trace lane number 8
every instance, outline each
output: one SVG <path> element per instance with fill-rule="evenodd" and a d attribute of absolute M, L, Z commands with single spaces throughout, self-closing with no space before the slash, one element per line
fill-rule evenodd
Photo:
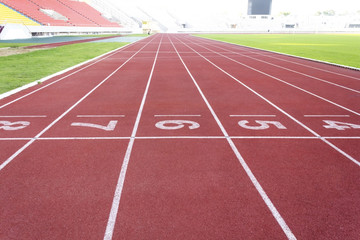
<path fill-rule="evenodd" d="M 30 122 L 24 121 L 11 122 L 7 121 L 0 121 L 0 129 L 7 131 L 13 131 L 23 129 L 30 125 Z"/>

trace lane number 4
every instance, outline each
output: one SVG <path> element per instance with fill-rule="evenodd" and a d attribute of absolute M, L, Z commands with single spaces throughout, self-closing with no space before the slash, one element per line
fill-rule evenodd
<path fill-rule="evenodd" d="M 343 122 L 328 120 L 322 120 L 328 125 L 323 125 L 324 128 L 331 129 L 343 130 L 350 129 L 360 129 L 360 125 L 351 123 L 347 123 Z"/>

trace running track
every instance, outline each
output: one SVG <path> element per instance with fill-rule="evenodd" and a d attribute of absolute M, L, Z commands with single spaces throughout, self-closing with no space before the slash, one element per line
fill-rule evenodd
<path fill-rule="evenodd" d="M 360 72 L 282 55 L 180 34 L 156 34 L 47 81 L 42 84 L 6 98 L 0 101 L 0 239 L 360 239 Z"/>

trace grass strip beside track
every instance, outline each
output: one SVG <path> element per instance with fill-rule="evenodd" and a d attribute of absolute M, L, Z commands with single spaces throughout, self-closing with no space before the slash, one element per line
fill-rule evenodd
<path fill-rule="evenodd" d="M 353 67 L 360 68 L 360 34 L 198 34 L 195 36 L 211 39 L 252 47 L 289 54 L 314 59 Z"/>
<path fill-rule="evenodd" d="M 42 78 L 60 71 L 80 63 L 110 51 L 125 45 L 129 43 L 81 43 L 77 44 L 68 45 L 55 48 L 34 51 L 29 53 L 0 57 L 0 93 L 6 92 Z"/>
<path fill-rule="evenodd" d="M 15 48 L 28 46 L 35 45 L 37 44 L 25 43 L 0 43 L 0 48 Z"/>

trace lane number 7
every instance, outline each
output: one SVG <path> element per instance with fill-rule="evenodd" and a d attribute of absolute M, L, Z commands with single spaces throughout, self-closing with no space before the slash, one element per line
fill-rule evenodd
<path fill-rule="evenodd" d="M 83 123 L 75 122 L 70 125 L 72 126 L 83 127 L 87 127 L 94 128 L 106 131 L 112 131 L 114 130 L 116 126 L 118 121 L 114 120 L 113 120 L 109 122 L 107 126 L 105 126 L 97 124 L 87 123 Z"/>

